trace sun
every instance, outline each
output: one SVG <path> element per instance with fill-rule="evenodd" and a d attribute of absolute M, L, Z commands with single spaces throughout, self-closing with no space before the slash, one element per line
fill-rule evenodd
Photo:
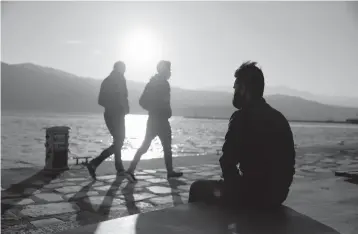
<path fill-rule="evenodd" d="M 149 29 L 138 29 L 130 32 L 126 34 L 119 48 L 118 53 L 118 58 L 120 58 L 130 67 L 135 67 L 135 69 L 148 69 L 158 62 L 161 58 L 162 54 L 162 47 L 160 41 L 153 31 Z"/>

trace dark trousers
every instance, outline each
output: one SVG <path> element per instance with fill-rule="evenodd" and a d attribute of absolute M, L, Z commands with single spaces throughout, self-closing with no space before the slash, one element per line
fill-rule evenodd
<path fill-rule="evenodd" d="M 213 205 L 220 205 L 225 206 L 230 204 L 233 205 L 237 205 L 240 199 L 238 190 L 239 188 L 229 190 L 225 187 L 223 179 L 219 181 L 209 180 L 198 180 L 193 183 L 190 188 L 189 195 L 189 203 L 194 202 L 202 202 Z"/>
<path fill-rule="evenodd" d="M 102 162 L 113 154 L 115 155 L 115 165 L 117 172 L 120 172 L 124 171 L 124 170 L 121 158 L 121 151 L 125 137 L 125 115 L 122 113 L 105 111 L 104 115 L 104 119 L 107 127 L 109 131 L 113 138 L 113 142 L 111 146 L 103 151 L 99 156 L 95 158 L 90 162 L 93 166 L 98 167 Z"/>
<path fill-rule="evenodd" d="M 223 180 L 219 181 L 209 180 L 200 180 L 196 181 L 191 185 L 189 193 L 189 203 L 196 202 L 203 202 L 208 204 L 224 206 L 225 208 L 254 209 L 267 209 L 272 210 L 280 207 L 283 201 L 286 199 L 287 195 L 285 193 L 281 195 L 273 197 L 266 193 L 262 190 L 258 189 L 253 191 L 251 186 L 247 185 L 243 182 L 242 178 L 238 177 L 238 179 L 229 184 L 224 182 Z"/>
<path fill-rule="evenodd" d="M 128 171 L 133 172 L 139 162 L 142 155 L 146 153 L 150 146 L 153 139 L 158 136 L 160 140 L 163 147 L 164 155 L 164 159 L 167 171 L 172 172 L 173 171 L 172 160 L 172 150 L 171 146 L 172 140 L 172 136 L 171 127 L 168 118 L 162 118 L 154 116 L 149 116 L 147 122 L 147 126 L 146 131 L 145 138 L 141 146 L 136 153 L 132 161 Z"/>

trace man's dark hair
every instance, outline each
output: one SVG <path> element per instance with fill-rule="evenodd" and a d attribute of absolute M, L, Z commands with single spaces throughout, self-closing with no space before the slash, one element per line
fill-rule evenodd
<path fill-rule="evenodd" d="M 265 85 L 263 71 L 262 73 L 261 69 L 256 66 L 257 64 L 256 62 L 248 61 L 242 64 L 235 72 L 234 76 L 235 76 L 236 80 L 235 82 L 239 84 L 242 84 L 248 89 L 252 96 L 252 98 L 257 99 L 262 97 L 264 92 L 264 87 Z"/>

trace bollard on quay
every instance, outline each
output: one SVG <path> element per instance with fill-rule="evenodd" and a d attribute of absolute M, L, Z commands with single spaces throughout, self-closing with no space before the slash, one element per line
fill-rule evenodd
<path fill-rule="evenodd" d="M 69 141 L 68 143 L 69 136 L 69 132 L 70 128 L 66 126 L 53 126 L 55 127 L 46 128 L 46 141 L 45 145 L 46 149 L 46 154 L 44 171 L 57 173 L 58 172 L 64 171 L 69 169 L 68 164 Z"/>

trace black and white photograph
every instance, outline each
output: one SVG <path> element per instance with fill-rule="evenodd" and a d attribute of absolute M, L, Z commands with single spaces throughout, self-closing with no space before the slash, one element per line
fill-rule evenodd
<path fill-rule="evenodd" d="M 86 1 L 1 1 L 1 233 L 8 234 L 298 234 L 358 234 L 358 1 Z"/>

